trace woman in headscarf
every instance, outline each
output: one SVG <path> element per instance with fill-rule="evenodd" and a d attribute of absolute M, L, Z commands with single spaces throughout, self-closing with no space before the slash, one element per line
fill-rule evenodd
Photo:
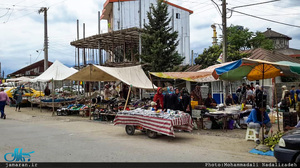
<path fill-rule="evenodd" d="M 184 112 L 188 113 L 192 116 L 191 100 L 190 94 L 189 93 L 187 89 L 188 88 L 183 87 L 181 91 L 181 104 Z"/>
<path fill-rule="evenodd" d="M 202 102 L 201 87 L 198 85 L 197 85 L 191 94 L 191 96 L 193 99 L 193 101 L 198 101 L 198 105 L 202 105 L 203 103 Z"/>
<path fill-rule="evenodd" d="M 175 102 L 177 98 L 175 94 L 174 93 L 173 87 L 172 86 L 168 86 L 167 88 L 167 92 L 164 97 L 164 108 L 165 110 L 170 109 L 175 110 Z"/>
<path fill-rule="evenodd" d="M 175 104 L 174 102 L 175 109 L 173 110 L 178 110 L 182 111 L 183 109 L 182 105 L 181 104 L 181 94 L 178 88 L 175 88 L 174 91 L 174 95 L 175 101 L 174 99 Z"/>
<path fill-rule="evenodd" d="M 162 93 L 163 91 L 161 87 L 158 87 L 157 90 L 157 92 L 154 96 L 153 100 L 157 105 L 156 104 L 156 109 L 154 110 L 163 109 L 164 109 L 164 97 Z"/>

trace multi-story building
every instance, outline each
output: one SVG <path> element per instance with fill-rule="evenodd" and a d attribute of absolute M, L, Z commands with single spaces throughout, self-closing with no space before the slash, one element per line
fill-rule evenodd
<path fill-rule="evenodd" d="M 139 0 L 107 0 L 104 5 L 101 17 L 101 19 L 108 21 L 108 32 L 118 31 L 120 30 L 127 29 L 135 27 L 140 28 L 139 13 Z M 185 57 L 183 64 L 190 64 L 190 20 L 189 15 L 193 13 L 193 11 L 187 9 L 169 2 L 165 1 L 169 6 L 168 7 L 169 18 L 172 18 L 169 26 L 173 28 L 173 31 L 178 31 L 178 38 L 179 44 L 177 48 L 178 53 L 184 57 Z M 152 3 L 155 7 L 157 0 L 141 0 L 141 21 L 142 29 L 148 22 L 147 13 L 151 11 L 150 7 Z"/>

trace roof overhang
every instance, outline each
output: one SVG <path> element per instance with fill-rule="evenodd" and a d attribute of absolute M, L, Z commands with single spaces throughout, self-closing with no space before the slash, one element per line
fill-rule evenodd
<path fill-rule="evenodd" d="M 100 48 L 105 50 L 114 46 L 114 47 L 126 44 L 137 45 L 138 45 L 139 33 L 139 29 L 135 27 L 134 28 L 130 28 L 116 31 L 109 32 L 107 33 L 94 35 L 89 37 L 70 42 L 71 45 L 76 47 L 77 48 L 82 48 L 99 49 L 99 39 L 100 41 Z"/>

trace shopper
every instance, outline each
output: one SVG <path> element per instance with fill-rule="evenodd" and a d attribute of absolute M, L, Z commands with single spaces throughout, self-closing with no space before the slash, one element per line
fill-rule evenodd
<path fill-rule="evenodd" d="M 1 118 L 6 119 L 6 115 L 4 111 L 4 110 L 6 103 L 9 103 L 10 101 L 9 97 L 8 96 L 4 91 L 4 88 L 1 88 L 0 95 L 0 106 Z"/>
<path fill-rule="evenodd" d="M 15 92 L 14 91 L 14 96 L 13 96 L 16 102 L 16 107 L 15 111 L 21 112 L 20 107 L 21 109 L 21 104 L 23 97 L 23 89 L 19 87 L 18 86 Z"/>
<path fill-rule="evenodd" d="M 161 87 L 159 87 L 157 88 L 157 92 L 154 96 L 153 101 L 157 104 L 155 108 L 155 110 L 162 109 L 164 109 L 164 97 L 162 93 L 163 91 Z"/>
<path fill-rule="evenodd" d="M 296 111 L 299 118 L 300 120 L 300 85 L 299 83 L 298 88 L 296 91 L 296 101 L 297 99 L 296 107 Z"/>
<path fill-rule="evenodd" d="M 249 116 L 247 121 L 248 125 L 249 128 L 254 129 L 255 129 L 255 142 L 258 144 L 260 144 L 259 136 L 260 128 L 265 126 L 266 130 L 264 134 L 264 138 L 267 138 L 268 136 L 269 131 L 272 126 L 271 122 L 270 124 L 270 119 L 267 113 L 266 112 L 266 100 L 259 102 L 257 107 L 253 109 L 252 110 Z"/>
<path fill-rule="evenodd" d="M 282 87 L 282 93 L 281 102 L 280 109 L 284 110 L 285 112 L 289 112 L 289 108 L 291 103 L 290 102 L 290 92 L 288 91 L 286 86 L 284 84 Z"/>
<path fill-rule="evenodd" d="M 295 86 L 293 86 L 295 85 L 291 86 L 290 95 L 291 103 L 291 107 L 295 109 L 293 110 L 296 110 L 296 106 L 295 95 L 296 95 Z"/>
<path fill-rule="evenodd" d="M 191 94 L 191 98 L 193 98 L 193 101 L 198 101 L 198 105 L 202 105 L 203 104 L 202 100 L 201 89 L 200 85 L 197 85 Z"/>
<path fill-rule="evenodd" d="M 51 93 L 50 89 L 49 88 L 47 83 L 45 90 L 44 91 L 45 96 L 49 96 Z"/>

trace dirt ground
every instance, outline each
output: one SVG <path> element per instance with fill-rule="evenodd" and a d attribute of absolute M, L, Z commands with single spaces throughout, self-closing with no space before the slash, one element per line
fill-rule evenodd
<path fill-rule="evenodd" d="M 205 148 L 207 150 L 218 150 L 222 151 L 231 152 L 234 159 L 235 155 L 241 157 L 245 155 L 245 159 L 235 161 L 249 161 L 268 162 L 272 162 L 276 160 L 274 157 L 266 156 L 255 155 L 248 152 L 255 147 L 255 143 L 252 141 L 246 141 L 245 138 L 246 133 L 246 129 L 220 130 L 221 129 L 207 130 L 201 129 L 199 130 L 195 130 L 190 133 L 186 133 L 180 132 L 176 133 L 176 138 L 180 140 L 180 137 L 192 138 L 198 140 L 190 142 L 193 147 Z M 71 123 L 81 123 L 80 127 L 74 127 L 70 125 L 64 125 L 62 129 L 71 130 L 82 130 L 91 128 L 90 125 L 95 125 L 101 124 L 106 125 L 107 130 L 109 132 L 111 127 L 113 133 L 115 128 L 120 126 L 113 126 L 113 122 L 101 121 L 96 121 L 90 120 L 86 117 L 76 115 L 72 116 L 56 116 L 56 112 L 54 116 L 52 116 L 52 109 L 47 109 L 43 108 L 41 113 L 40 108 L 34 107 L 33 110 L 29 107 L 23 108 L 22 107 L 21 112 L 16 112 L 14 107 L 9 107 L 7 106 L 5 110 L 7 116 L 7 120 L 16 120 L 18 121 L 42 124 L 52 123 L 61 121 Z M 223 157 L 221 161 L 226 161 L 226 156 Z M 155 142 L 163 141 L 165 139 L 163 138 Z M 273 125 L 275 131 L 275 127 Z"/>

